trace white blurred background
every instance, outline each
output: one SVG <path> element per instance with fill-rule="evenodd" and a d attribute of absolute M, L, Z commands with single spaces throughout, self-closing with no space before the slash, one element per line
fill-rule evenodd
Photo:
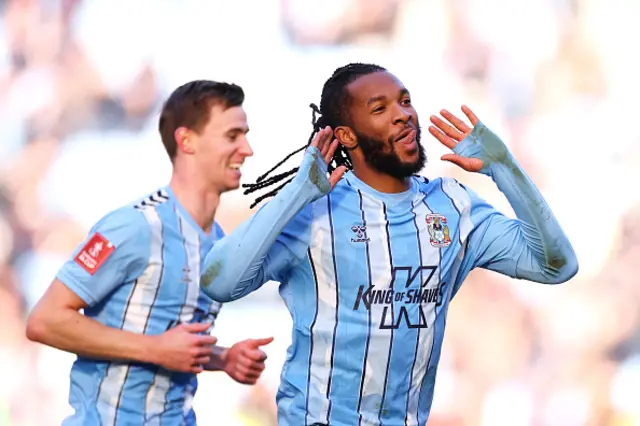
<path fill-rule="evenodd" d="M 244 86 L 255 155 L 244 165 L 244 179 L 252 179 L 306 140 L 311 130 L 309 102 L 318 102 L 323 83 L 338 66 L 357 61 L 378 63 L 396 74 L 410 90 L 425 128 L 429 115 L 445 107 L 457 112 L 462 103 L 468 104 L 508 145 L 544 193 L 579 253 L 581 271 L 571 282 L 557 288 L 516 281 L 482 271 L 474 271 L 452 304 L 430 426 L 640 426 L 640 173 L 640 131 L 637 118 L 640 93 L 640 0 L 0 0 L 0 419 L 0 426 L 58 425 L 67 414 L 68 374 L 74 356 L 25 341 L 25 316 L 91 225 L 104 213 L 168 182 L 170 166 L 156 130 L 160 104 L 176 86 L 195 78 L 230 81 Z M 290 335 L 290 319 L 273 282 L 247 299 L 224 306 L 216 330 L 223 345 L 248 337 L 274 336 L 264 380 L 256 387 L 239 386 L 223 374 L 203 373 L 195 404 L 200 425 L 275 426 L 275 392 Z M 511 214 L 508 204 L 487 178 L 462 173 L 438 160 L 444 150 L 423 131 L 429 158 L 425 176 L 451 175 L 466 183 L 498 207 Z M 224 197 L 218 219 L 228 233 L 249 214 L 250 198 L 238 191 Z"/>

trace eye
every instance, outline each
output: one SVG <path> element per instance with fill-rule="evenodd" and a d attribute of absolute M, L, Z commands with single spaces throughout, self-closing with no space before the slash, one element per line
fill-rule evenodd
<path fill-rule="evenodd" d="M 385 108 L 384 106 L 377 106 L 379 107 L 375 107 L 372 112 L 374 113 L 374 114 L 383 112 Z"/>
<path fill-rule="evenodd" d="M 408 98 L 404 99 L 401 103 L 402 103 L 402 105 L 406 106 L 410 106 L 411 104 L 411 100 Z"/>

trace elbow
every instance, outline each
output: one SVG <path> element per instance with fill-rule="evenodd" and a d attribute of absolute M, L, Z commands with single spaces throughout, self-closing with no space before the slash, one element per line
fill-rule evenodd
<path fill-rule="evenodd" d="M 579 263 L 577 257 L 572 250 L 569 254 L 560 258 L 553 259 L 547 266 L 549 270 L 554 271 L 550 276 L 548 284 L 562 284 L 572 279 L 579 271 Z"/>
<path fill-rule="evenodd" d="M 232 302 L 241 298 L 250 292 L 251 282 L 230 277 L 229 274 L 225 274 L 225 276 L 221 275 L 212 280 L 201 279 L 201 290 L 209 297 L 215 301 L 222 303 Z"/>
<path fill-rule="evenodd" d="M 200 281 L 201 290 L 209 297 L 215 301 L 222 303 L 229 302 L 231 297 L 231 289 L 221 283 L 228 282 L 228 281 L 224 279 L 224 266 L 222 262 L 214 257 L 210 259 L 209 255 L 205 262 L 204 272 L 201 274 Z"/>
<path fill-rule="evenodd" d="M 236 299 L 233 297 L 231 289 L 219 284 L 215 282 L 203 283 L 201 284 L 201 288 L 204 293 L 213 300 L 222 303 L 228 303 Z"/>
<path fill-rule="evenodd" d="M 237 285 L 236 281 L 227 278 L 221 269 L 217 268 L 213 265 L 206 268 L 204 273 L 201 277 L 200 284 L 201 290 L 209 297 L 213 300 L 222 303 L 230 302 L 236 299 L 232 296 Z"/>
<path fill-rule="evenodd" d="M 27 339 L 33 342 L 41 343 L 45 343 L 46 336 L 48 335 L 48 323 L 45 317 L 35 310 L 29 317 L 27 321 L 26 330 L 26 335 Z"/>
<path fill-rule="evenodd" d="M 202 291 L 210 298 L 220 303 L 225 303 L 237 300 L 245 296 L 249 291 L 253 278 L 246 278 L 247 272 L 240 267 L 232 265 L 213 256 L 206 260 L 204 271 L 201 275 L 200 280 L 200 286 Z"/>

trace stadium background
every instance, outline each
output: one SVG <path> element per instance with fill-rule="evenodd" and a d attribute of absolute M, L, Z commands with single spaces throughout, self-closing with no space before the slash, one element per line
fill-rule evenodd
<path fill-rule="evenodd" d="M 637 0 L 279 0 L 3 0 L 0 25 L 0 426 L 57 425 L 67 413 L 68 371 L 74 356 L 25 341 L 23 320 L 64 260 L 103 213 L 166 183 L 171 169 L 155 129 L 162 100 L 178 85 L 195 78 L 233 81 L 245 87 L 254 156 L 244 164 L 244 180 L 251 179 L 307 140 L 311 128 L 309 102 L 318 102 L 322 84 L 336 67 L 351 61 L 373 61 L 389 68 L 409 86 L 424 126 L 429 116 L 445 106 L 456 112 L 464 101 L 502 137 L 540 187 L 571 238 L 582 266 L 579 275 L 569 283 L 556 288 L 516 281 L 481 271 L 473 272 L 452 304 L 430 426 L 640 426 L 640 191 L 640 131 L 638 127 L 640 4 Z M 275 425 L 274 395 L 289 336 L 290 320 L 273 283 L 244 300 L 224 306 L 216 330 L 223 345 L 242 338 L 275 335 L 264 379 L 254 388 L 235 384 L 223 374 L 203 373 L 195 403 L 200 425 Z M 509 213 L 508 204 L 488 179 L 459 172 L 438 160 L 444 149 L 424 131 L 429 160 L 425 175 L 451 174 Z M 249 215 L 250 198 L 236 192 L 225 196 L 217 218 L 227 232 Z"/>

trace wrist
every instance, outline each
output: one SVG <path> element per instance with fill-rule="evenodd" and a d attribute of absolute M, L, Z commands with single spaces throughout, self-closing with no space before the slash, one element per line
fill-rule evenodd
<path fill-rule="evenodd" d="M 144 335 L 139 335 L 134 346 L 134 358 L 139 362 L 157 365 L 161 365 L 161 356 L 160 351 L 157 350 L 158 346 L 156 343 L 158 339 L 158 336 L 152 335 Z"/>
<path fill-rule="evenodd" d="M 210 371 L 223 371 L 227 373 L 227 369 L 228 361 L 227 363 L 228 355 L 228 348 L 214 346 L 212 349 L 212 355 L 206 369 Z"/>
<path fill-rule="evenodd" d="M 229 370 L 228 368 L 229 364 L 228 359 L 228 349 L 225 348 L 220 354 L 219 357 L 219 363 L 220 367 L 219 368 L 224 371 L 225 371 L 225 373 L 229 374 Z"/>
<path fill-rule="evenodd" d="M 497 177 L 498 178 L 506 173 L 513 175 L 516 171 L 520 170 L 519 165 L 509 152 L 507 155 L 499 161 L 495 161 L 491 162 L 488 168 L 488 174 L 495 182 Z"/>
<path fill-rule="evenodd" d="M 295 182 L 295 196 L 301 200 L 304 200 L 305 205 L 312 202 L 328 193 L 331 189 L 331 185 L 327 176 L 328 166 L 317 147 L 309 146 L 305 152 L 303 160 L 298 172 L 292 182 Z"/>
<path fill-rule="evenodd" d="M 290 205 L 287 210 L 293 212 L 297 212 L 306 206 L 324 195 L 324 193 L 319 189 L 317 185 L 313 183 L 308 175 L 299 172 L 289 185 L 285 186 L 282 191 L 286 193 L 286 198 L 290 200 Z"/>

